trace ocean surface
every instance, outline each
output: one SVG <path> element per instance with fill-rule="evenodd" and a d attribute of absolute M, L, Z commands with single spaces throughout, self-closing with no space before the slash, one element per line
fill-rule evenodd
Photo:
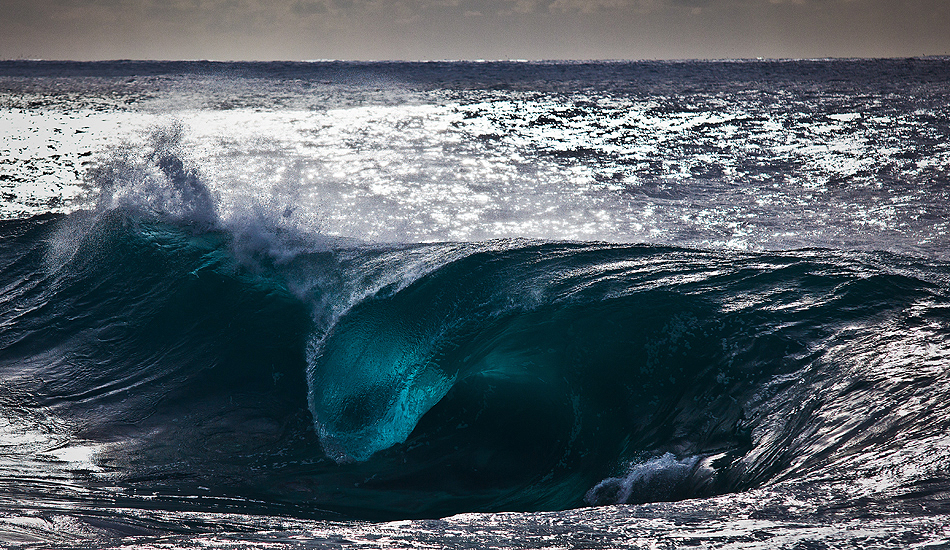
<path fill-rule="evenodd" d="M 321 62 L 289 63 L 0 61 L 0 546 L 15 548 L 950 548 L 950 58 L 915 59 L 676 62 Z"/>

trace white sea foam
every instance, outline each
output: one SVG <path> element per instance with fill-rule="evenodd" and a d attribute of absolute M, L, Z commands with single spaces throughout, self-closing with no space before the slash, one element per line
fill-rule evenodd
<path fill-rule="evenodd" d="M 637 503 L 678 500 L 686 496 L 684 489 L 689 486 L 696 487 L 702 479 L 712 472 L 704 466 L 700 456 L 691 456 L 681 459 L 669 452 L 659 457 L 640 462 L 631 463 L 622 476 L 607 478 L 588 491 L 584 498 L 587 503 L 593 505 Z"/>

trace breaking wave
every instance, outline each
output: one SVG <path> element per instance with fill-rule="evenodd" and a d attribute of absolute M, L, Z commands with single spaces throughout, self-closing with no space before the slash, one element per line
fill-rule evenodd
<path fill-rule="evenodd" d="M 92 173 L 102 190 L 96 209 L 0 222 L 0 364 L 4 409 L 36 411 L 30 429 L 59 434 L 56 448 L 92 448 L 82 483 L 56 478 L 55 499 L 100 501 L 105 491 L 114 502 L 152 507 L 286 511 L 305 516 L 385 518 L 430 517 L 466 511 L 550 510 L 602 504 L 674 500 L 727 493 L 768 484 L 835 479 L 883 480 L 895 487 L 918 486 L 938 477 L 950 454 L 939 442 L 950 425 L 949 265 L 891 254 L 814 249 L 755 253 L 596 243 L 500 240 L 477 243 L 370 244 L 324 236 L 297 223 L 287 206 L 260 201 L 239 214 L 222 215 L 199 174 L 183 161 L 175 128 L 156 134 L 150 153 L 125 152 Z M 28 470 L 10 473 L 5 489 L 45 500 L 51 480 Z"/>

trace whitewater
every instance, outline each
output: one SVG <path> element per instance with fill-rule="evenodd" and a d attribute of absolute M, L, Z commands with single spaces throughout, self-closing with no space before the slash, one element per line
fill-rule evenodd
<path fill-rule="evenodd" d="M 676 548 L 934 548 L 950 543 L 950 58 L 867 60 L 759 60 L 640 62 L 0 62 L 0 543 L 12 548 Z"/>

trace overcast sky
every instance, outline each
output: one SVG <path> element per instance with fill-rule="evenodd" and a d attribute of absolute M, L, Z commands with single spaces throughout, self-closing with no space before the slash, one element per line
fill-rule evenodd
<path fill-rule="evenodd" d="M 950 0 L 0 0 L 0 58 L 89 59 L 203 59 L 236 60 L 374 59 L 663 59 L 866 57 L 950 55 Z"/>

